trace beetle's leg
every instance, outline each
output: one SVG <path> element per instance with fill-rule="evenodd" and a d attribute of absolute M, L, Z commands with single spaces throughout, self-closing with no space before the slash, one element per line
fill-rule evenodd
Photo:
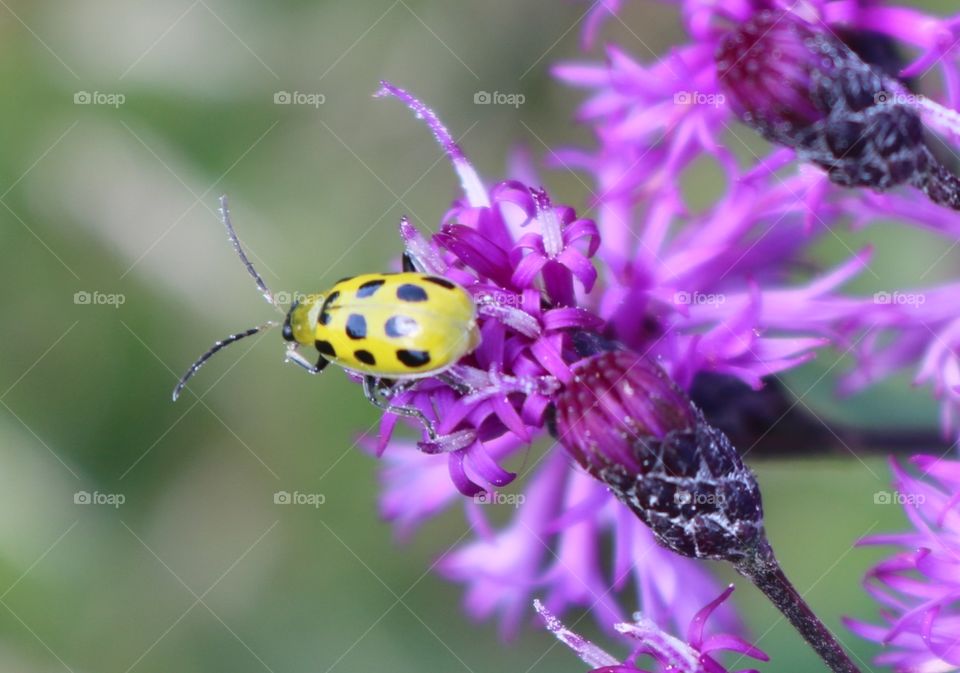
<path fill-rule="evenodd" d="M 402 270 L 405 272 L 414 272 L 419 271 L 412 257 L 408 252 L 404 252 L 402 256 Z"/>
<path fill-rule="evenodd" d="M 530 376 L 519 376 L 507 375 L 493 369 L 485 371 L 466 365 L 457 365 L 435 376 L 452 389 L 470 401 L 478 401 L 499 395 L 507 395 L 518 393 L 526 396 L 536 393 L 548 396 L 552 395 L 562 384 L 552 375 Z"/>
<path fill-rule="evenodd" d="M 475 391 L 473 387 L 454 372 L 450 371 L 445 371 L 435 377 L 461 395 L 465 395 Z"/>
<path fill-rule="evenodd" d="M 415 418 L 423 425 L 431 441 L 437 441 L 438 435 L 433 424 L 419 408 L 391 404 L 391 398 L 398 395 L 412 387 L 417 381 L 401 381 L 392 386 L 385 387 L 383 380 L 367 374 L 363 379 L 363 388 L 365 397 L 373 404 L 384 411 L 393 414 Z"/>
<path fill-rule="evenodd" d="M 330 362 L 320 354 L 317 363 L 313 365 L 295 348 L 288 348 L 286 355 L 286 360 L 291 361 L 305 369 L 308 372 L 312 374 L 319 374 Z"/>

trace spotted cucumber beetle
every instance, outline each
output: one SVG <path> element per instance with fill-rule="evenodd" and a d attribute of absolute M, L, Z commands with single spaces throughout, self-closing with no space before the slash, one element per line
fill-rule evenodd
<path fill-rule="evenodd" d="M 325 293 L 311 295 L 296 301 L 285 311 L 248 258 L 230 221 L 227 198 L 220 198 L 220 217 L 236 252 L 264 298 L 285 316 L 282 333 L 287 343 L 286 358 L 314 374 L 320 373 L 331 362 L 363 377 L 364 394 L 373 404 L 391 413 L 413 417 L 422 422 L 432 440 L 438 438 L 433 426 L 419 409 L 391 404 L 390 399 L 411 387 L 421 378 L 439 376 L 479 346 L 480 334 L 477 324 L 477 309 L 471 296 L 463 287 L 445 278 L 417 271 L 411 257 L 404 255 L 404 272 L 366 274 L 340 280 Z M 274 320 L 221 339 L 196 360 L 178 382 L 173 392 L 174 401 L 179 397 L 187 382 L 213 355 L 233 343 L 278 325 Z M 300 351 L 300 347 L 314 347 L 319 353 L 314 365 Z"/>

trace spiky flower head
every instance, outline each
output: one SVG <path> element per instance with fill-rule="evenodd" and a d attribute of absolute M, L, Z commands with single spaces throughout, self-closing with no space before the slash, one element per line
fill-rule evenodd
<path fill-rule="evenodd" d="M 760 512 L 748 475 L 722 435 L 702 422 L 683 394 L 700 371 L 735 376 L 758 388 L 768 375 L 800 365 L 865 309 L 862 301 L 841 296 L 837 290 L 868 263 L 863 253 L 830 271 L 790 286 L 787 274 L 810 241 L 792 196 L 798 188 L 816 194 L 817 177 L 807 174 L 779 185 L 768 177 L 782 157 L 738 176 L 716 206 L 697 216 L 688 210 L 675 187 L 645 194 L 646 206 L 632 210 L 634 181 L 620 186 L 618 169 L 607 173 L 611 202 L 599 204 L 601 226 L 548 198 L 530 166 L 522 165 L 505 180 L 486 186 L 436 114 L 407 92 L 386 83 L 381 94 L 399 98 L 429 127 L 459 174 L 464 193 L 443 217 L 440 233 L 428 238 L 407 223 L 400 224 L 406 252 L 434 275 L 449 277 L 471 291 L 478 306 L 482 345 L 452 370 L 465 385 L 456 388 L 439 379 L 424 379 L 394 400 L 419 410 L 436 424 L 441 441 L 394 438 L 398 417 L 385 414 L 378 440 L 369 447 L 384 457 L 382 511 L 407 535 L 436 514 L 460 503 L 473 534 L 437 562 L 439 572 L 466 585 L 466 610 L 475 617 L 499 616 L 505 632 L 514 631 L 536 591 L 557 614 L 574 606 L 589 606 L 601 625 L 624 619 L 620 605 L 637 606 L 661 626 L 686 622 L 717 588 L 708 568 L 657 544 L 651 529 L 610 494 L 608 484 L 571 465 L 568 454 L 556 447 L 541 454 L 528 450 L 530 443 L 546 434 L 550 407 L 575 388 L 575 373 L 585 356 L 601 354 L 604 340 L 650 357 L 663 372 L 641 366 L 633 370 L 651 390 L 667 375 L 680 387 L 659 386 L 664 405 L 637 409 L 637 417 L 662 436 L 661 445 L 675 452 L 683 441 L 724 444 L 723 455 L 690 457 L 707 471 L 676 474 L 660 470 L 652 484 L 687 478 L 689 485 L 659 516 L 663 540 L 673 537 L 693 555 L 733 558 L 750 543 Z M 520 503 L 505 524 L 494 525 L 486 514 L 500 492 Z M 636 161 L 643 153 L 624 146 L 624 163 L 645 169 L 658 161 Z M 732 482 L 709 465 L 721 456 L 734 467 Z M 740 505 L 739 522 L 724 530 L 731 510 Z M 718 615 L 731 630 L 737 625 L 728 609 Z M 584 335 L 605 335 L 585 351 Z M 672 105 L 671 112 L 692 116 L 693 108 Z M 696 519 L 682 538 L 684 517 Z M 675 157 L 680 164 L 691 159 L 685 149 Z M 621 458 L 638 449 L 626 441 Z M 611 547 L 613 562 L 597 550 Z M 623 484 L 624 493 L 643 484 Z M 674 132 L 692 138 L 682 125 Z"/>
<path fill-rule="evenodd" d="M 385 459 L 383 511 L 406 534 L 444 508 L 463 502 L 474 536 L 446 554 L 436 565 L 441 574 L 467 584 L 466 607 L 476 618 L 499 614 L 505 633 L 513 631 L 528 609 L 532 592 L 541 592 L 550 608 L 560 613 L 572 606 L 593 606 L 598 619 L 607 626 L 623 616 L 618 603 L 629 588 L 636 592 L 624 601 L 642 607 L 649 617 L 664 625 L 688 619 L 717 587 L 707 570 L 658 546 L 645 526 L 610 497 L 603 485 L 581 471 L 570 469 L 568 456 L 558 450 L 523 462 L 530 477 L 521 493 L 505 491 L 519 475 L 503 466 L 514 457 L 529 456 L 528 445 L 543 433 L 554 394 L 574 377 L 569 365 L 577 359 L 573 336 L 601 331 L 604 321 L 593 309 L 598 274 L 593 262 L 601 242 L 594 222 L 551 200 L 545 189 L 513 178 L 486 187 L 451 135 L 432 110 L 404 90 L 385 82 L 380 95 L 398 98 L 426 123 L 458 172 L 464 195 L 446 212 L 439 232 L 428 239 L 406 221 L 399 228 L 406 252 L 431 273 L 454 280 L 471 292 L 477 305 L 482 345 L 451 370 L 462 386 L 452 387 L 442 380 L 425 379 L 395 402 L 417 408 L 435 424 L 441 438 L 409 442 L 393 437 L 398 417 L 385 414 L 374 450 Z M 500 493 L 513 499 L 515 514 L 506 526 L 496 528 L 485 514 Z M 612 565 L 596 550 L 608 542 L 616 549 Z M 731 629 L 739 625 L 729 609 L 720 615 Z"/>
<path fill-rule="evenodd" d="M 960 461 L 919 454 L 910 460 L 910 470 L 893 461 L 893 491 L 880 491 L 874 499 L 880 504 L 901 504 L 912 529 L 901 533 L 875 535 L 860 541 L 863 545 L 895 547 L 895 553 L 872 568 L 865 577 L 867 590 L 880 606 L 881 624 L 872 624 L 857 620 L 847 620 L 848 627 L 863 637 L 883 644 L 886 649 L 876 658 L 878 664 L 890 667 L 898 673 L 946 673 L 960 670 L 960 499 Z"/>

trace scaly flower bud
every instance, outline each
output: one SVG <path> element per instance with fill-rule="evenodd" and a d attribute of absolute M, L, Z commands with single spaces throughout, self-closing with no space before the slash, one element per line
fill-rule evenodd
<path fill-rule="evenodd" d="M 571 366 L 573 377 L 555 397 L 555 435 L 590 475 L 603 482 L 638 518 L 649 526 L 660 543 L 683 556 L 731 561 L 739 573 L 751 580 L 785 615 L 835 673 L 858 673 L 857 669 L 834 638 L 786 578 L 764 534 L 761 495 L 755 478 L 725 435 L 710 425 L 689 399 L 661 368 L 646 358 L 599 339 L 584 339 L 582 335 L 573 337 L 575 348 L 586 356 Z"/>
<path fill-rule="evenodd" d="M 694 405 L 658 365 L 630 351 L 617 350 L 590 356 L 571 367 L 575 377 L 556 398 L 556 428 L 561 442 L 587 471 L 610 487 L 613 493 L 644 521 L 663 545 L 685 556 L 736 561 L 751 553 L 763 536 L 762 506 L 758 484 L 724 434 L 708 424 Z"/>
<path fill-rule="evenodd" d="M 937 161 L 925 143 L 919 112 L 902 100 L 905 87 L 868 64 L 840 40 L 789 12 L 767 10 L 758 13 L 725 38 L 716 56 L 719 79 L 732 98 L 742 120 L 771 141 L 796 149 L 800 158 L 822 166 L 833 182 L 843 186 L 866 186 L 882 191 L 901 184 L 911 184 L 923 190 L 932 201 L 960 210 L 960 180 Z"/>

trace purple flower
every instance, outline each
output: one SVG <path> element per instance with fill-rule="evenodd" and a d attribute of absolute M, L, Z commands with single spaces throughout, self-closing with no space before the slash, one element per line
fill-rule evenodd
<path fill-rule="evenodd" d="M 897 553 L 875 566 L 867 575 L 866 589 L 880 605 L 882 623 L 878 625 L 847 619 L 847 626 L 862 637 L 882 643 L 887 649 L 876 658 L 879 665 L 890 666 L 899 673 L 944 673 L 960 669 L 960 489 L 960 462 L 920 454 L 910 460 L 917 474 L 912 474 L 893 461 L 894 491 L 877 493 L 878 502 L 900 501 L 913 529 L 907 532 L 873 536 L 864 540 L 860 544 L 892 546 L 899 548 Z"/>
<path fill-rule="evenodd" d="M 951 286 L 925 291 L 914 304 L 845 295 L 842 286 L 869 266 L 870 250 L 853 251 L 833 269 L 810 269 L 807 252 L 839 226 L 863 227 L 893 214 L 956 239 L 960 231 L 954 214 L 904 186 L 882 194 L 841 187 L 870 181 L 838 178 L 832 161 L 849 157 L 859 147 L 836 130 L 864 108 L 839 108 L 826 94 L 845 93 L 850 71 L 863 75 L 859 94 L 877 95 L 878 82 L 899 96 L 910 93 L 898 81 L 937 63 L 947 85 L 944 101 L 953 108 L 960 97 L 952 42 L 960 23 L 865 0 L 810 0 L 784 15 L 783 2 L 688 0 L 679 3 L 692 40 L 653 63 L 642 63 L 615 46 L 607 46 L 607 63 L 558 65 L 559 78 L 591 92 L 578 117 L 593 128 L 598 144 L 594 150 L 564 149 L 551 154 L 552 164 L 589 172 L 594 184 L 591 206 L 580 213 L 554 201 L 525 166 L 493 185 L 483 181 L 434 112 L 404 90 L 385 82 L 379 94 L 400 99 L 428 126 L 458 173 L 464 194 L 444 215 L 439 233 L 428 239 L 404 220 L 399 228 L 406 252 L 422 270 L 455 280 L 473 295 L 482 343 L 441 378 L 425 378 L 393 401 L 419 410 L 439 431 L 416 442 L 393 439 L 398 418 L 386 413 L 374 449 L 384 460 L 382 510 L 404 536 L 455 504 L 464 506 L 470 537 L 447 551 L 435 564 L 443 575 L 466 585 L 466 610 L 476 618 L 499 617 L 505 634 L 517 628 L 533 595 L 543 595 L 546 610 L 559 614 L 572 607 L 588 608 L 603 626 L 623 619 L 620 605 L 637 605 L 648 620 L 617 628 L 642 641 L 635 653 L 651 653 L 662 670 L 724 671 L 708 652 L 723 647 L 756 656 L 732 636 L 703 637 L 703 623 L 729 592 L 702 611 L 686 644 L 664 633 L 688 622 L 717 590 L 706 569 L 657 545 L 677 532 L 662 527 L 653 534 L 594 477 L 606 468 L 598 459 L 622 465 L 637 457 L 618 424 L 593 414 L 565 415 L 562 406 L 583 387 L 580 372 L 591 365 L 577 338 L 601 339 L 645 365 L 629 371 L 628 384 L 657 390 L 653 400 L 604 399 L 622 408 L 605 410 L 611 419 L 625 408 L 652 448 L 669 441 L 676 457 L 684 438 L 702 441 L 698 411 L 680 404 L 698 372 L 728 373 L 759 389 L 766 378 L 806 362 L 827 344 L 854 354 L 857 365 L 844 381 L 844 390 L 861 388 L 905 365 L 921 364 L 920 379 L 933 381 L 948 416 L 960 406 L 960 329 Z M 877 117 L 894 119 L 892 135 L 870 137 L 873 156 L 881 154 L 884 138 L 917 140 L 917 120 L 960 142 L 960 114 L 923 98 L 875 111 Z M 897 156 L 883 154 L 890 180 L 879 187 L 911 183 L 943 203 L 951 197 L 935 191 L 952 177 L 920 162 L 903 169 Z M 751 542 L 751 530 L 730 529 L 717 550 L 709 516 L 701 516 L 692 543 L 697 553 L 727 558 Z M 680 189 L 692 168 L 711 163 L 725 178 L 707 204 Z M 743 163 L 742 119 L 784 146 Z M 919 49 L 919 59 L 902 70 L 869 51 L 883 51 L 883 40 L 903 41 Z M 528 448 L 545 435 L 555 409 L 559 436 L 585 469 L 576 469 L 556 446 L 540 457 Z M 736 37 L 752 30 L 746 42 L 788 56 L 772 69 L 770 59 L 738 60 Z M 583 37 L 591 43 L 619 0 L 594 4 Z M 634 670 L 588 646 L 592 664 L 610 672 Z M 834 68 L 811 66 L 811 44 L 822 47 L 814 56 L 839 55 Z M 765 81 L 773 76 L 789 106 L 765 98 Z M 740 522 L 759 512 L 759 498 L 745 498 Z M 499 501 L 513 507 L 507 520 L 487 515 Z M 724 630 L 740 628 L 733 611 L 720 609 Z M 718 477 L 703 487 L 735 488 Z"/>
<path fill-rule="evenodd" d="M 738 124 L 745 107 L 780 130 L 796 130 L 830 112 L 804 88 L 813 79 L 830 79 L 810 68 L 810 42 L 837 46 L 839 37 L 883 72 L 896 111 L 915 132 L 914 110 L 927 127 L 960 146 L 960 71 L 957 67 L 960 16 L 944 19 L 877 1 L 823 0 L 795 3 L 765 1 L 678 0 L 691 39 L 652 63 L 639 61 L 615 45 L 606 45 L 606 63 L 562 63 L 553 69 L 560 80 L 590 93 L 578 116 L 594 129 L 598 147 L 591 151 L 568 149 L 553 153 L 553 164 L 590 173 L 602 243 L 596 258 L 606 267 L 605 294 L 596 309 L 631 349 L 655 355 L 685 389 L 699 370 L 730 373 L 758 388 L 766 376 L 790 369 L 812 357 L 816 349 L 828 343 L 853 356 L 856 363 L 841 381 L 840 393 L 853 393 L 904 368 L 917 367 L 917 384 L 928 383 L 941 401 L 944 431 L 957 431 L 955 417 L 960 407 L 960 363 L 955 354 L 960 335 L 954 284 L 924 288 L 886 288 L 872 298 L 839 295 L 843 283 L 870 265 L 868 250 L 854 251 L 843 265 L 802 285 L 784 286 L 788 272 L 806 268 L 806 252 L 821 239 L 834 239 L 837 228 L 863 228 L 891 218 L 947 236 L 947 247 L 960 237 L 956 213 L 932 203 L 917 190 L 901 187 L 882 194 L 837 186 L 821 168 L 797 160 L 797 151 L 780 147 L 745 166 L 733 154 L 751 151 Z M 713 163 L 726 177 L 720 196 L 706 206 L 692 206 L 678 188 L 693 167 Z M 719 71 L 715 56 L 725 42 L 779 16 L 771 31 L 753 34 L 763 53 L 784 52 L 783 59 L 728 59 Z M 940 101 L 910 94 L 894 77 L 910 78 L 936 66 L 946 87 Z M 951 201 L 950 190 L 937 191 L 957 179 L 938 165 L 915 182 L 939 201 Z M 891 41 L 916 49 L 917 59 L 903 68 L 888 62 Z M 602 19 L 617 9 L 618 3 L 603 3 L 592 8 L 589 37 L 596 37 Z M 777 95 L 765 98 L 759 80 L 772 82 Z M 724 71 L 741 73 L 737 82 L 724 82 Z M 795 144 L 803 155 L 802 136 Z"/>
<path fill-rule="evenodd" d="M 515 181 L 503 181 L 486 190 L 471 165 L 433 112 L 403 90 L 384 82 L 380 94 L 398 97 L 427 122 L 459 173 L 467 198 L 454 204 L 444 218 L 440 232 L 429 241 L 405 221 L 400 228 L 407 252 L 424 270 L 456 280 L 473 294 L 479 313 L 480 347 L 457 365 L 453 372 L 466 390 L 459 393 L 446 386 L 421 385 L 399 400 L 421 408 L 445 438 L 457 433 L 458 443 L 433 446 L 424 441 L 420 447 L 431 452 L 448 452 L 448 467 L 457 486 L 467 496 L 509 483 L 515 475 L 497 466 L 498 459 L 484 443 L 501 438 L 510 446 L 528 444 L 543 424 L 550 393 L 571 376 L 561 352 L 564 334 L 571 329 L 597 329 L 602 321 L 576 305 L 576 292 L 590 292 L 598 276 L 591 262 L 600 241 L 593 221 L 577 218 L 573 208 L 553 204 L 544 190 Z M 389 420 L 381 432 L 380 449 L 389 442 L 393 420 Z"/>
<path fill-rule="evenodd" d="M 631 654 L 622 662 L 594 644 L 566 628 L 557 617 L 537 600 L 534 606 L 550 631 L 562 642 L 571 648 L 587 664 L 592 667 L 591 673 L 642 673 L 651 670 L 636 660 L 645 656 L 651 660 L 657 672 L 668 673 L 724 673 L 729 670 L 715 658 L 716 653 L 725 651 L 739 654 L 738 661 L 745 656 L 762 661 L 770 660 L 765 653 L 737 636 L 729 634 L 705 636 L 703 627 L 711 615 L 733 592 L 734 586 L 730 585 L 722 594 L 696 613 L 689 624 L 685 641 L 672 636 L 640 613 L 635 614 L 633 622 L 615 624 L 616 631 L 637 642 Z M 753 668 L 739 673 L 756 673 Z"/>
<path fill-rule="evenodd" d="M 380 94 L 399 98 L 425 122 L 457 170 L 465 194 L 445 214 L 440 232 L 428 240 L 405 221 L 399 229 L 407 252 L 424 270 L 456 280 L 475 296 L 482 344 L 451 371 L 461 385 L 428 378 L 397 398 L 397 403 L 417 408 L 435 424 L 440 436 L 413 443 L 391 440 L 397 417 L 385 414 L 376 448 L 386 462 L 382 511 L 405 535 L 462 499 L 475 537 L 451 550 L 437 564 L 441 573 L 467 585 L 467 610 L 476 617 L 500 616 L 506 633 L 519 623 L 532 593 L 543 593 L 551 611 L 590 606 L 603 624 L 622 619 L 619 607 L 628 599 L 663 627 L 688 619 L 715 589 L 704 569 L 657 547 L 649 531 L 585 473 L 572 469 L 556 450 L 539 459 L 524 458 L 530 444 L 545 434 L 550 406 L 573 379 L 572 365 L 580 358 L 570 336 L 594 332 L 652 359 L 685 390 L 702 371 L 731 374 L 758 388 L 765 378 L 809 361 L 821 347 L 832 343 L 858 356 L 858 366 L 844 383 L 848 390 L 866 385 L 893 369 L 926 357 L 923 374 L 937 381 L 951 405 L 960 404 L 960 370 L 950 349 L 937 350 L 926 326 L 950 336 L 953 317 L 944 300 L 928 303 L 926 325 L 896 304 L 842 295 L 841 287 L 869 265 L 869 250 L 857 251 L 831 271 L 803 274 L 808 248 L 845 220 L 861 227 L 894 211 L 916 224 L 958 236 L 960 228 L 948 213 L 911 192 L 870 193 L 838 188 L 822 170 L 794 162 L 795 152 L 781 148 L 745 167 L 726 143 L 737 118 L 724 96 L 715 60 L 716 50 L 736 26 L 774 8 L 765 3 L 690 2 L 683 5 L 694 43 L 677 48 L 661 61 L 645 66 L 614 46 L 605 65 L 565 65 L 555 70 L 562 79 L 594 91 L 579 116 L 595 128 L 599 149 L 554 152 L 553 162 L 593 174 L 596 223 L 553 201 L 526 169 L 522 177 L 486 185 L 435 113 L 408 93 L 385 82 Z M 871 3 L 855 13 L 849 1 L 804 4 L 805 21 L 899 36 L 898 20 Z M 690 166 L 706 157 L 728 176 L 724 191 L 708 206 L 690 204 L 679 187 Z M 511 492 L 519 506 L 509 523 L 495 527 L 486 517 L 490 494 L 502 492 L 518 475 L 507 465 L 523 464 L 524 486 Z M 598 3 L 587 24 L 593 35 L 618 2 Z M 607 544 L 615 550 L 611 565 L 595 551 Z M 622 591 L 632 584 L 637 594 L 626 600 Z M 930 31 L 912 39 L 934 40 Z"/>
<path fill-rule="evenodd" d="M 773 176 L 791 157 L 781 150 L 746 172 L 729 165 L 738 177 L 714 206 L 698 213 L 684 204 L 668 165 L 656 180 L 657 190 L 633 181 L 621 188 L 622 169 L 600 173 L 610 191 L 598 203 L 601 226 L 552 201 L 543 189 L 510 179 L 487 188 L 436 115 L 408 93 L 385 82 L 381 94 L 399 98 L 427 123 L 459 174 L 465 195 L 447 212 L 440 232 L 429 240 L 404 221 L 400 228 L 407 252 L 424 270 L 453 279 L 474 294 L 483 344 L 452 370 L 461 386 L 430 378 L 396 398 L 399 404 L 416 407 L 435 424 L 440 436 L 413 444 L 391 440 L 397 417 L 385 414 L 375 449 L 386 461 L 382 510 L 406 534 L 459 500 L 457 491 L 474 499 L 464 504 L 475 538 L 451 550 L 436 565 L 444 575 L 467 585 L 467 610 L 476 617 L 500 616 L 505 633 L 514 630 L 533 592 L 545 594 L 549 608 L 559 613 L 573 606 L 592 607 L 602 624 L 622 619 L 619 604 L 633 603 L 664 627 L 688 620 L 716 589 L 706 570 L 657 546 L 650 531 L 586 474 L 572 469 L 557 450 L 523 468 L 529 479 L 514 495 L 523 502 L 506 526 L 494 527 L 485 515 L 489 494 L 500 492 L 518 476 L 505 465 L 520 461 L 534 439 L 543 437 L 550 407 L 574 376 L 571 366 L 582 357 L 572 340 L 576 333 L 601 334 L 651 358 L 684 389 L 700 370 L 732 374 L 759 388 L 765 376 L 805 363 L 828 339 L 856 338 L 850 327 L 874 304 L 841 296 L 836 290 L 867 264 L 867 253 L 858 253 L 832 271 L 797 285 L 786 281 L 814 236 L 826 230 L 821 218 L 837 216 L 837 206 L 823 197 L 830 183 L 810 170 L 783 179 Z M 689 137 L 689 148 L 676 155 L 677 170 L 704 147 Z M 630 142 L 616 141 L 600 161 L 634 151 Z M 596 550 L 606 546 L 615 549 L 611 565 Z M 725 163 L 733 159 L 717 145 L 715 155 Z M 811 213 L 798 212 L 797 192 Z M 627 600 L 623 590 L 632 584 L 637 594 Z"/>
<path fill-rule="evenodd" d="M 845 338 L 856 342 L 855 320 L 868 302 L 838 296 L 837 289 L 869 264 L 869 251 L 854 252 L 846 263 L 805 285 L 785 286 L 790 270 L 800 268 L 810 245 L 827 234 L 842 214 L 836 203 L 838 196 L 823 173 L 808 169 L 785 173 L 793 154 L 779 150 L 744 169 L 723 138 L 734 121 L 718 83 L 714 55 L 720 36 L 708 40 L 674 49 L 667 57 L 648 66 L 637 62 L 615 47 L 608 47 L 609 62 L 604 65 L 561 65 L 554 70 L 563 81 L 595 91 L 579 115 L 594 127 L 600 146 L 593 154 L 570 149 L 553 154 L 555 162 L 569 168 L 584 168 L 595 177 L 594 194 L 602 243 L 597 255 L 607 268 L 605 295 L 595 304 L 597 312 L 614 328 L 616 337 L 632 349 L 657 356 L 680 385 L 687 388 L 698 371 L 707 370 L 734 375 L 759 388 L 764 377 L 804 363 L 829 339 Z M 680 186 L 691 165 L 707 156 L 726 175 L 725 190 L 711 205 L 695 207 L 686 202 Z"/>
<path fill-rule="evenodd" d="M 647 529 L 586 473 L 571 468 L 567 456 L 555 450 L 540 459 L 528 459 L 529 481 L 514 495 L 515 515 L 506 526 L 495 528 L 485 515 L 496 495 L 518 475 L 503 466 L 523 456 L 536 438 L 544 435 L 548 408 L 557 390 L 572 379 L 570 364 L 575 358 L 570 334 L 604 329 L 604 321 L 589 309 L 604 302 L 593 262 L 601 242 L 594 222 L 577 217 L 572 207 L 554 204 L 544 190 L 512 179 L 486 187 L 434 113 L 406 92 L 385 82 L 380 94 L 398 97 L 426 122 L 450 158 L 461 179 L 466 198 L 456 202 L 444 218 L 440 232 L 428 240 L 406 222 L 400 224 L 406 251 L 422 268 L 457 281 L 475 296 L 483 344 L 454 368 L 460 389 L 429 378 L 397 399 L 400 404 L 416 406 L 436 425 L 440 440 L 423 439 L 416 444 L 391 440 L 397 417 L 385 414 L 375 451 L 384 457 L 382 512 L 405 534 L 411 534 L 424 520 L 462 501 L 475 538 L 451 550 L 437 563 L 440 573 L 467 584 L 466 607 L 474 617 L 501 616 L 504 633 L 510 633 L 522 618 L 534 592 L 542 594 L 550 608 L 560 613 L 572 606 L 591 607 L 604 625 L 623 618 L 620 608 L 627 587 L 634 587 L 634 598 L 626 599 L 663 625 L 690 618 L 717 588 L 705 569 L 658 546 Z M 611 562 L 598 551 L 606 545 L 614 549 Z M 725 624 L 736 628 L 737 620 L 727 610 Z"/>

